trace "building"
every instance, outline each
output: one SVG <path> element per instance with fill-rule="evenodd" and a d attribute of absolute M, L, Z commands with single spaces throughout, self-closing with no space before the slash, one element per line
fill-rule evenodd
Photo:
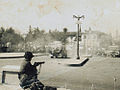
<path fill-rule="evenodd" d="M 92 31 L 90 28 L 89 30 L 85 30 L 84 34 L 83 32 L 82 35 L 82 39 L 81 44 L 83 45 L 85 53 L 90 54 L 94 54 L 99 50 L 103 49 L 107 49 L 108 46 L 112 44 L 112 41 L 111 36 L 105 33 L 98 31 Z"/>

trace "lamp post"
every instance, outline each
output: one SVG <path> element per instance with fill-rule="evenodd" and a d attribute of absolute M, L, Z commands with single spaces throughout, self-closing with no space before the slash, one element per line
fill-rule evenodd
<path fill-rule="evenodd" d="M 81 38 L 81 24 L 80 19 L 85 17 L 83 16 L 85 15 L 80 16 L 72 15 L 74 16 L 72 17 L 77 19 L 77 26 L 78 30 L 77 35 L 77 59 L 80 59 L 79 50 L 79 42 Z"/>

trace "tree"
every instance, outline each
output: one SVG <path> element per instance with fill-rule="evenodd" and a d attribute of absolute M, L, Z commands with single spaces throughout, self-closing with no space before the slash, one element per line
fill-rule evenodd
<path fill-rule="evenodd" d="M 12 46 L 14 46 L 21 42 L 23 39 L 19 34 L 15 33 L 15 30 L 11 27 L 7 29 L 6 30 L 2 28 L 1 27 L 2 32 L 1 43 L 2 47 L 5 47 L 6 46 L 8 42 L 10 42 Z M 15 48 L 13 48 L 13 49 L 14 49 Z"/>
<path fill-rule="evenodd" d="M 67 28 L 63 28 L 63 32 L 66 33 L 67 33 L 68 29 Z"/>
<path fill-rule="evenodd" d="M 67 28 L 63 28 L 63 34 L 62 43 L 65 44 L 67 43 L 67 33 L 68 29 Z"/>
<path fill-rule="evenodd" d="M 68 29 L 67 28 L 63 28 L 63 32 L 59 32 L 57 29 L 53 31 L 50 31 L 49 34 L 50 38 L 51 36 L 51 40 L 61 41 L 64 45 L 65 44 L 67 43 L 67 33 Z"/>
<path fill-rule="evenodd" d="M 0 50 L 1 52 L 2 42 L 2 36 L 5 31 L 5 30 L 2 26 L 0 29 Z"/>

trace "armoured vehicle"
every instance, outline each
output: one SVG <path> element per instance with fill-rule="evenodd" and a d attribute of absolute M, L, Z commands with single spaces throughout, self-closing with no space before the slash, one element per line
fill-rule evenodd
<path fill-rule="evenodd" d="M 60 42 L 58 41 L 56 41 L 52 43 L 49 47 L 49 53 L 51 54 L 51 58 L 55 58 L 53 57 L 57 58 L 59 57 L 63 58 L 67 58 L 67 51 L 65 45 L 64 45 Z"/>

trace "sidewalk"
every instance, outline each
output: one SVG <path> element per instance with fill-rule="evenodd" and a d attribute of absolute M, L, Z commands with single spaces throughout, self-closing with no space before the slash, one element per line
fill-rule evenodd
<path fill-rule="evenodd" d="M 22 52 L 13 53 L 15 52 L 11 53 L 0 53 L 0 57 L 9 57 L 12 56 L 10 57 L 15 56 L 24 56 L 24 53 Z"/>
<path fill-rule="evenodd" d="M 11 85 L 5 84 L 1 84 L 0 86 L 0 90 L 24 90 L 20 87 L 18 86 L 20 85 Z"/>

